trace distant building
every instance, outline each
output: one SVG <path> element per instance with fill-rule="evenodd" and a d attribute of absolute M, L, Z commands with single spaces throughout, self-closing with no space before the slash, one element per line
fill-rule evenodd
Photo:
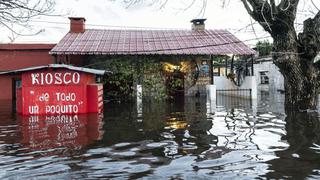
<path fill-rule="evenodd" d="M 55 44 L 0 44 L 0 72 L 8 71 L 37 66 L 46 65 L 54 63 L 54 58 L 49 55 L 49 51 L 53 48 Z M 19 85 L 20 79 L 14 76 L 8 75 L 9 76 L 2 75 L 4 76 L 0 76 L 0 86 L 1 88 L 0 99 L 3 103 L 0 103 L 0 109 L 6 109 L 11 107 L 12 100 L 16 98 L 15 87 Z M 3 101 L 8 101 L 4 104 Z"/>
<path fill-rule="evenodd" d="M 257 84 L 258 88 L 258 91 L 267 91 L 271 92 L 284 91 L 284 79 L 278 68 L 273 62 L 272 57 L 268 56 L 270 57 L 261 57 L 256 59 L 254 66 L 254 74 L 256 77 Z"/>

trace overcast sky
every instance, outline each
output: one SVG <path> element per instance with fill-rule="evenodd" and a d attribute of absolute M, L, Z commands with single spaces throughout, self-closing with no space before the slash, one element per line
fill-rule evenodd
<path fill-rule="evenodd" d="M 254 26 L 255 32 L 251 26 L 245 28 L 251 21 L 243 6 L 239 0 L 227 0 L 228 4 L 223 7 L 222 0 L 208 0 L 205 12 L 201 11 L 203 6 L 201 0 L 197 0 L 198 3 L 188 8 L 188 6 L 193 0 L 175 0 L 169 1 L 163 9 L 160 4 L 149 5 L 148 0 L 145 0 L 146 3 L 133 5 L 129 7 L 123 1 L 119 0 L 56 0 L 56 13 L 63 14 L 67 14 L 63 17 L 44 17 L 36 19 L 30 22 L 31 28 L 27 29 L 20 29 L 14 26 L 16 30 L 23 34 L 30 34 L 41 31 L 37 36 L 20 36 L 15 39 L 15 43 L 57 43 L 69 30 L 69 21 L 68 16 L 86 17 L 86 28 L 100 28 L 104 29 L 111 28 L 122 28 L 157 29 L 191 29 L 190 20 L 194 18 L 207 18 L 206 25 L 206 29 L 226 29 L 233 33 L 247 44 L 252 46 L 255 42 L 255 39 L 268 36 L 258 25 Z M 298 12 L 299 16 L 297 22 L 307 17 L 311 16 L 315 9 L 310 3 L 305 4 L 301 2 L 300 7 L 301 11 Z M 4 43 L 10 41 L 8 37 L 12 36 L 10 32 L 4 28 L 1 27 L 0 42 Z M 320 7 L 320 0 L 316 0 L 317 6 Z"/>

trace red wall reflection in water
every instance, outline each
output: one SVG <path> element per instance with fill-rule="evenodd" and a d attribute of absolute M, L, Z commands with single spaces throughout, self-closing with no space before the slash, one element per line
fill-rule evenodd
<path fill-rule="evenodd" d="M 17 118 L 20 124 L 22 134 L 22 138 L 21 142 L 24 146 L 34 150 L 44 150 L 57 148 L 61 147 L 65 147 L 75 149 L 79 149 L 93 143 L 95 141 L 101 139 L 104 133 L 102 129 L 103 123 L 103 114 L 95 114 L 91 114 L 73 115 L 63 115 L 41 116 L 20 116 Z"/>

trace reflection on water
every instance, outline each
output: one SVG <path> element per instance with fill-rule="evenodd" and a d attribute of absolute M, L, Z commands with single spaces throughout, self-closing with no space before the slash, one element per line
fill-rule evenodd
<path fill-rule="evenodd" d="M 318 113 L 298 113 L 290 112 L 284 113 L 283 103 L 283 95 L 260 94 L 259 99 L 255 101 L 218 96 L 217 104 L 214 106 L 204 98 L 189 98 L 171 103 L 162 103 L 145 100 L 142 106 L 138 107 L 134 104 L 114 103 L 105 104 L 105 114 L 96 114 L 69 116 L 36 116 L 24 117 L 1 113 L 0 130 L 0 178 L 17 179 L 25 178 L 60 179 L 132 178 L 193 179 L 197 178 L 208 179 L 250 179 L 254 178 L 267 179 L 295 178 L 299 179 L 310 178 L 318 179 L 320 175 L 320 126 Z"/>
<path fill-rule="evenodd" d="M 17 119 L 20 126 L 20 132 L 22 133 L 22 137 L 21 144 L 29 149 L 34 151 L 51 150 L 61 147 L 66 147 L 66 150 L 80 149 L 96 140 L 100 140 L 103 134 L 102 125 L 103 114 L 90 114 L 88 115 L 69 115 L 47 116 L 19 116 Z"/>
<path fill-rule="evenodd" d="M 270 166 L 270 172 L 265 176 L 275 178 L 288 177 L 294 177 L 297 179 L 303 179 L 306 177 L 312 178 L 319 179 L 320 173 L 320 132 L 319 113 L 288 113 L 285 119 L 286 125 L 286 134 L 282 136 L 282 139 L 287 142 L 289 146 L 285 149 L 280 151 L 275 151 L 275 154 L 278 158 L 273 159 L 267 162 Z"/>

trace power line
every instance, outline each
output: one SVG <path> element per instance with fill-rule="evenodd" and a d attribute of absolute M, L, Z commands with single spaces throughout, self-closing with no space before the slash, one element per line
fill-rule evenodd
<path fill-rule="evenodd" d="M 185 28 L 170 28 L 156 27 L 152 27 L 136 26 L 119 26 L 115 25 L 101 24 L 96 24 L 86 23 L 86 26 L 101 27 L 115 28 L 130 29 L 160 29 L 158 30 L 167 29 L 187 29 Z M 31 20 L 30 22 L 35 22 L 46 23 L 55 24 L 68 25 L 71 23 L 67 22 L 63 22 L 51 21 L 35 20 Z"/>
<path fill-rule="evenodd" d="M 271 36 L 266 36 L 264 37 L 257 38 L 251 39 L 249 39 L 242 41 L 239 40 L 239 41 L 230 42 L 218 44 L 211 44 L 195 46 L 184 47 L 174 48 L 170 48 L 156 49 L 152 50 L 134 51 L 109 51 L 105 53 L 101 52 L 102 55 L 103 54 L 128 54 L 137 53 L 135 54 L 142 53 L 152 53 L 166 51 L 176 51 L 190 49 L 194 49 L 210 47 L 220 46 L 233 44 L 237 44 L 242 43 L 247 41 L 251 41 L 253 40 L 269 38 Z M 81 51 L 72 51 L 72 53 L 75 53 L 80 52 L 81 55 Z M 64 53 L 52 53 L 55 54 L 66 54 Z M 99 52 L 95 52 L 98 54 L 100 54 Z"/>
<path fill-rule="evenodd" d="M 175 41 L 175 42 L 180 40 L 176 38 L 178 38 L 185 37 L 193 39 L 198 38 L 204 39 L 207 37 L 219 38 L 220 37 L 215 37 L 218 36 L 228 35 L 232 34 L 231 33 L 225 30 L 224 31 L 223 33 L 217 33 L 214 31 L 207 30 L 212 33 L 201 35 L 203 34 L 199 34 L 196 36 L 194 36 L 194 33 L 191 37 L 190 34 L 189 34 L 177 36 L 164 36 L 148 38 L 141 38 L 144 40 L 149 40 L 147 39 L 154 40 L 155 40 Z M 93 26 L 108 27 L 127 28 L 145 28 L 161 30 L 159 28 L 149 27 L 138 27 L 120 26 L 116 26 L 97 24 L 87 24 L 85 25 Z M 69 23 L 63 22 L 51 21 L 33 20 L 30 22 L 38 22 L 47 23 L 58 24 L 69 25 Z M 260 38 L 254 38 L 256 39 L 245 40 L 241 42 L 258 40 Z M 235 29 L 233 30 L 241 31 L 241 30 L 246 28 L 247 26 L 246 27 L 239 29 Z M 36 41 L 39 42 L 49 42 L 47 41 Z M 269 37 L 262 37 L 260 39 L 267 38 Z M 230 31 L 233 28 L 229 28 Z M 188 29 L 184 29 L 181 31 L 186 30 Z M 217 35 L 216 36 L 211 36 L 213 35 Z M 105 42 L 107 41 L 109 40 L 105 40 Z M 174 29 L 177 30 L 179 29 Z M 220 30 L 215 30 L 218 31 Z M 213 45 L 208 45 L 211 46 Z"/>
<path fill-rule="evenodd" d="M 115 28 L 130 29 L 157 29 L 161 30 L 166 29 L 175 29 L 175 30 L 179 29 L 184 30 L 189 30 L 186 28 L 176 28 L 160 27 L 142 26 L 118 26 L 116 25 L 100 24 L 86 23 L 86 26 L 101 27 Z M 56 21 L 38 20 L 30 20 L 30 22 L 46 23 L 53 24 L 69 25 L 71 23 L 69 22 L 62 22 Z M 249 26 L 251 25 L 251 24 L 249 25 L 245 25 L 247 26 L 238 29 L 236 28 L 228 28 L 226 29 L 238 31 L 239 30 L 245 29 Z M 301 23 L 295 22 L 294 24 L 300 25 L 304 23 Z M 255 24 L 254 22 L 253 26 Z"/>
<path fill-rule="evenodd" d="M 270 36 L 266 36 L 262 37 L 250 39 L 248 39 L 241 41 L 240 40 L 238 41 L 231 42 L 216 44 L 211 44 L 195 46 L 184 47 L 176 48 L 168 48 L 160 49 L 145 51 L 133 51 L 136 53 L 153 52 L 170 51 L 182 50 L 187 49 L 193 49 L 209 47 L 221 46 L 225 45 L 236 44 L 251 41 L 259 39 L 263 39 L 270 38 Z M 130 53 L 130 51 L 111 51 L 107 53 L 113 54 L 111 53 L 116 54 L 120 52 L 123 53 Z"/>
<path fill-rule="evenodd" d="M 110 28 L 114 28 L 131 29 L 143 29 L 166 30 L 164 29 L 169 30 L 189 30 L 187 29 L 167 28 L 151 27 L 147 27 L 129 26 L 118 26 L 102 24 L 85 24 L 88 26 L 105 27 Z M 50 21 L 44 20 L 31 20 L 30 22 L 48 23 L 53 24 L 69 25 L 71 23 L 67 22 Z M 251 33 L 253 32 L 249 32 L 246 29 L 247 25 L 246 27 L 238 29 L 234 28 L 227 28 L 227 30 L 233 31 L 237 31 L 234 33 L 237 33 L 243 30 L 246 30 L 246 34 L 247 33 Z M 53 26 L 47 27 L 49 26 L 45 26 L 43 27 L 50 28 L 57 28 L 61 29 L 61 27 L 57 26 Z M 159 37 L 155 38 L 150 38 L 153 39 L 157 39 L 166 38 L 164 37 Z M 224 35 L 224 33 L 220 33 L 219 35 Z M 201 37 L 203 35 L 198 35 L 198 37 Z M 188 37 L 191 37 L 187 35 L 185 35 Z M 171 36 L 170 38 L 175 38 Z M 174 41 L 176 40 L 172 40 L 170 41 Z M 203 36 L 206 37 L 207 35 Z M 178 37 L 181 38 L 181 36 Z"/>

